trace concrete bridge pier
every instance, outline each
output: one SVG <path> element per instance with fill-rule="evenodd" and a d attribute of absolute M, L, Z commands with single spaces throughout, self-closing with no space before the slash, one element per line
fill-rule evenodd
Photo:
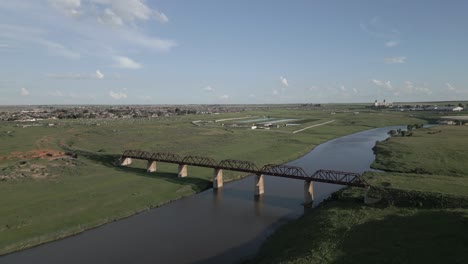
<path fill-rule="evenodd" d="M 221 169 L 216 169 L 215 167 L 213 177 L 213 188 L 215 189 L 219 188 L 223 186 L 223 170 Z"/>
<path fill-rule="evenodd" d="M 157 170 L 157 165 L 156 161 L 152 160 L 148 160 L 147 167 L 147 172 L 156 172 Z"/>
<path fill-rule="evenodd" d="M 308 180 L 304 181 L 304 205 L 307 206 L 311 206 L 313 203 L 314 199 L 313 182 L 311 181 L 306 181 Z"/>
<path fill-rule="evenodd" d="M 119 165 L 123 166 L 127 166 L 131 164 L 132 162 L 132 158 L 126 157 L 122 159 L 121 160 L 121 164 Z"/>
<path fill-rule="evenodd" d="M 255 194 L 256 196 L 261 195 L 264 193 L 264 175 L 262 174 L 257 174 L 255 177 Z"/>
<path fill-rule="evenodd" d="M 187 165 L 185 164 L 179 164 L 178 169 L 178 177 L 187 177 L 188 175 L 187 169 Z"/>

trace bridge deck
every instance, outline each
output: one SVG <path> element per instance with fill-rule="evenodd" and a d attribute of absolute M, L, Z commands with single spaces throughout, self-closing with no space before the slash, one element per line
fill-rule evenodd
<path fill-rule="evenodd" d="M 361 174 L 356 173 L 330 170 L 319 170 L 310 175 L 307 174 L 302 168 L 293 166 L 269 164 L 259 168 L 253 163 L 249 161 L 231 160 L 223 160 L 218 163 L 213 158 L 198 156 L 188 156 L 182 157 L 176 154 L 168 153 L 159 153 L 161 152 L 151 153 L 146 151 L 136 150 L 125 150 L 121 158 L 121 159 L 130 158 L 151 161 L 155 161 L 186 165 L 242 172 L 260 175 L 264 175 L 288 178 L 308 181 L 319 182 L 349 186 L 360 187 L 366 188 L 369 184 L 362 178 Z"/>

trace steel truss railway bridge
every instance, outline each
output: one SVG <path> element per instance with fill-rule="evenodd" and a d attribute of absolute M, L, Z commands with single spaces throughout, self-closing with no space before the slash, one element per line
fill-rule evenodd
<path fill-rule="evenodd" d="M 157 162 L 173 163 L 178 165 L 178 177 L 186 177 L 188 174 L 187 166 L 194 166 L 214 169 L 213 178 L 213 188 L 219 188 L 223 186 L 223 170 L 228 170 L 252 174 L 256 175 L 255 180 L 255 195 L 260 195 L 264 193 L 264 176 L 272 176 L 288 178 L 304 181 L 304 205 L 310 205 L 314 201 L 313 182 L 319 182 L 365 188 L 366 192 L 365 201 L 367 200 L 367 192 L 371 186 L 363 179 L 362 174 L 348 172 L 329 170 L 319 170 L 310 175 L 308 174 L 300 167 L 284 165 L 268 164 L 260 168 L 256 166 L 253 162 L 227 159 L 218 162 L 208 157 L 188 155 L 183 157 L 172 153 L 164 153 L 158 152 L 154 153 L 138 150 L 125 150 L 119 161 L 121 166 L 126 166 L 132 164 L 132 159 L 147 160 L 147 172 L 155 172 L 157 169 Z"/>

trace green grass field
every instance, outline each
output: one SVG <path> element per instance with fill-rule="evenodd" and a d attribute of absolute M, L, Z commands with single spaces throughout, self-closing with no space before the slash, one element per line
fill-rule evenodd
<path fill-rule="evenodd" d="M 257 256 L 250 261 L 254 263 L 465 263 L 468 259 L 468 168 L 468 157 L 466 136 L 468 132 L 468 126 L 438 126 L 430 129 L 420 129 L 413 131 L 412 137 L 394 137 L 379 143 L 375 149 L 376 157 L 373 167 L 384 170 L 388 172 L 370 172 L 365 175 L 369 183 L 375 186 L 395 189 L 404 195 L 404 199 L 417 199 L 395 206 L 382 203 L 374 205 L 363 205 L 363 190 L 347 189 L 335 195 L 333 199 L 306 213 L 303 217 L 282 227 L 266 242 Z M 461 199 L 464 208 L 451 208 L 455 199 Z"/>
<path fill-rule="evenodd" d="M 113 164 L 126 149 L 135 149 L 207 156 L 220 160 L 228 158 L 254 161 L 259 166 L 269 163 L 283 163 L 305 154 L 318 144 L 334 138 L 375 127 L 422 122 L 403 113 L 372 111 L 357 114 L 345 111 L 331 115 L 332 111 L 277 110 L 239 113 L 212 116 L 204 115 L 151 119 L 81 120 L 44 120 L 43 124 L 54 123 L 58 126 L 22 127 L 12 123 L 0 123 L 0 236 L 0 254 L 6 253 L 60 238 L 155 207 L 173 200 L 196 193 L 211 187 L 211 171 L 203 168 L 189 168 L 189 177 L 181 179 L 176 177 L 177 169 L 175 165 L 158 163 L 158 173 L 146 173 L 144 162 L 136 162 L 129 167 L 118 167 Z M 223 127 L 195 126 L 191 122 L 195 120 L 210 120 L 244 116 L 248 115 L 269 115 L 281 118 L 296 118 L 324 122 L 335 118 L 335 122 L 294 134 L 286 132 L 256 131 Z M 29 157 L 25 154 L 34 150 L 51 150 L 78 153 L 78 159 L 61 158 L 52 160 Z M 244 175 L 226 172 L 224 176 L 225 180 L 231 180 Z"/>
<path fill-rule="evenodd" d="M 348 263 L 465 263 L 468 258 L 468 209 L 433 209 L 394 207 L 383 208 L 366 206 L 362 203 L 362 193 L 358 190 L 347 189 L 340 194 L 336 200 L 329 201 L 307 213 L 299 219 L 280 228 L 273 236 L 268 239 L 256 257 L 249 262 L 251 263 Z"/>
<path fill-rule="evenodd" d="M 438 126 L 428 129 L 419 129 L 413 131 L 413 136 L 409 137 L 393 137 L 376 145 L 375 149 L 376 155 L 376 159 L 372 166 L 374 168 L 387 171 L 387 173 L 368 173 L 369 182 L 377 186 L 382 186 L 408 190 L 414 190 L 426 192 L 438 192 L 450 194 L 468 195 L 468 150 L 468 142 L 466 138 L 468 134 L 468 126 Z"/>

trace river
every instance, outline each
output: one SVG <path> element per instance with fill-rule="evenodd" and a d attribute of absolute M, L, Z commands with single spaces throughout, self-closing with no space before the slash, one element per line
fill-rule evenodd
<path fill-rule="evenodd" d="M 236 263 L 256 253 L 260 246 L 270 234 L 281 225 L 302 215 L 304 211 L 303 203 L 303 182 L 291 179 L 265 176 L 265 194 L 260 198 L 254 198 L 254 177 L 250 176 L 243 179 L 225 184 L 223 188 L 218 191 L 211 189 L 119 221 L 113 222 L 77 235 L 0 257 L 0 263 L 101 263 Z M 304 156 L 287 164 L 301 167 L 309 173 L 322 169 L 340 170 L 354 172 L 363 172 L 370 169 L 370 165 L 374 159 L 372 148 L 377 140 L 388 138 L 387 131 L 401 127 L 385 127 L 366 131 L 334 139 L 318 146 Z M 342 186 L 314 182 L 315 205 L 319 203 Z"/>

